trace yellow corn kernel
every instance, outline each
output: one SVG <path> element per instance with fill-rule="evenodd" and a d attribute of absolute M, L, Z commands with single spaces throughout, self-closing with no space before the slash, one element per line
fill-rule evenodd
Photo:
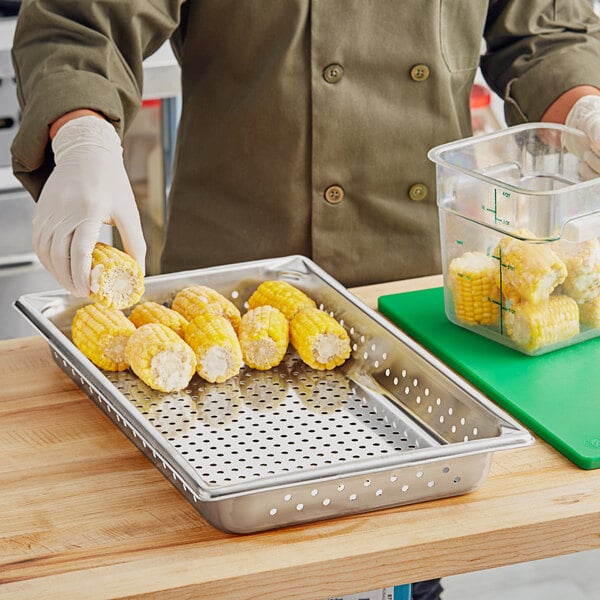
<path fill-rule="evenodd" d="M 290 320 L 301 310 L 308 307 L 315 307 L 316 303 L 302 291 L 287 282 L 278 280 L 269 280 L 261 283 L 247 301 L 250 309 L 265 305 L 273 306 L 279 310 Z"/>
<path fill-rule="evenodd" d="M 561 291 L 574 299 L 579 303 L 584 303 L 590 301 L 600 294 L 600 242 L 597 238 L 579 243 L 574 243 L 561 240 L 552 244 L 553 249 L 564 262 L 569 273 L 562 284 Z"/>
<path fill-rule="evenodd" d="M 515 305 L 505 312 L 504 319 L 507 334 L 517 345 L 531 352 L 548 345 L 560 342 L 578 334 L 580 330 L 579 325 L 579 308 L 577 304 L 572 298 L 562 295 L 551 295 L 548 300 L 539 303 L 523 302 Z"/>
<path fill-rule="evenodd" d="M 499 265 L 497 260 L 480 252 L 468 252 L 452 260 L 448 270 L 449 274 L 450 288 L 452 292 L 455 312 L 457 319 L 463 323 L 473 325 L 491 325 L 498 321 L 500 311 L 499 290 L 496 280 Z"/>
<path fill-rule="evenodd" d="M 187 344 L 170 328 L 159 323 L 149 323 L 141 326 L 131 335 L 126 347 L 126 357 L 134 373 L 147 385 L 152 389 L 168 393 L 178 391 L 186 387 L 194 374 L 196 366 L 196 357 L 191 347 Z"/>
<path fill-rule="evenodd" d="M 600 294 L 593 299 L 583 303 L 579 304 L 580 324 L 592 328 L 600 328 Z"/>
<path fill-rule="evenodd" d="M 494 257 L 499 261 L 500 267 L 497 271 L 498 275 L 497 284 L 501 289 L 504 300 L 508 299 L 514 304 L 520 300 L 536 303 L 547 300 L 554 289 L 559 285 L 563 283 L 567 275 L 567 270 L 564 263 L 551 248 L 549 244 L 541 244 L 524 241 L 510 237 L 503 237 L 495 250 Z"/>
<path fill-rule="evenodd" d="M 340 365 L 350 356 L 351 349 L 349 336 L 343 326 L 334 318 L 327 313 L 314 307 L 310 307 L 302 310 L 296 314 L 290 323 L 290 342 L 302 360 L 310 367 L 320 370 L 328 370 Z"/>
<path fill-rule="evenodd" d="M 189 321 L 193 320 L 199 314 L 207 310 L 213 314 L 222 315 L 230 321 L 236 332 L 239 328 L 241 318 L 241 314 L 238 308 L 229 300 L 224 296 L 212 288 L 200 285 L 195 285 L 184 288 L 177 293 L 171 305 L 172 309 L 178 312 Z"/>
<path fill-rule="evenodd" d="M 109 371 L 122 371 L 128 368 L 129 364 L 126 358 L 125 351 L 128 339 L 135 331 L 135 325 L 119 310 L 98 304 L 89 304 L 77 310 L 72 322 L 71 329 L 72 339 L 75 345 L 99 368 Z"/>
<path fill-rule="evenodd" d="M 276 307 L 265 305 L 251 309 L 243 315 L 239 330 L 239 339 L 244 361 L 249 367 L 260 370 L 267 370 L 278 365 L 285 355 L 289 342 L 289 324 L 287 318 Z"/>
<path fill-rule="evenodd" d="M 239 341 L 235 330 L 229 320 L 223 316 L 204 311 L 189 322 L 185 332 L 185 339 L 195 352 L 197 360 L 197 373 L 204 379 L 212 383 L 221 383 L 239 373 L 243 363 L 243 359 Z"/>
<path fill-rule="evenodd" d="M 95 246 L 92 255 L 90 282 L 90 299 L 94 302 L 118 309 L 124 309 L 134 305 L 139 301 L 144 292 L 144 279 L 141 267 L 133 258 L 124 252 L 99 241 Z"/>
<path fill-rule="evenodd" d="M 183 338 L 188 321 L 178 312 L 155 302 L 149 301 L 140 304 L 133 308 L 128 318 L 138 327 L 150 323 L 160 323 L 170 328 Z"/>

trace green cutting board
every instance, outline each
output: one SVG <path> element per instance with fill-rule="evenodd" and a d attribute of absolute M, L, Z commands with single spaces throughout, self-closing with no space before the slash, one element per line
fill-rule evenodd
<path fill-rule="evenodd" d="M 543 355 L 534 357 L 526 355 L 451 323 L 445 315 L 442 287 L 425 290 L 382 296 L 378 300 L 378 309 L 402 329 L 534 432 L 583 469 L 594 469 L 600 467 L 600 337 Z"/>

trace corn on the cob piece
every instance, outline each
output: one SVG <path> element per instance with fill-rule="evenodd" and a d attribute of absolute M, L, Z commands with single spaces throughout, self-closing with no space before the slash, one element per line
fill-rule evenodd
<path fill-rule="evenodd" d="M 197 359 L 197 373 L 204 379 L 212 383 L 221 383 L 239 373 L 243 363 L 243 359 L 238 337 L 230 321 L 223 316 L 204 311 L 189 322 L 185 332 L 185 339 L 195 352 Z"/>
<path fill-rule="evenodd" d="M 290 320 L 302 309 L 310 307 L 315 307 L 316 303 L 312 299 L 299 289 L 285 281 L 277 280 L 269 280 L 261 283 L 247 301 L 250 309 L 265 305 L 273 306 L 279 310 Z"/>
<path fill-rule="evenodd" d="M 136 305 L 128 316 L 137 328 L 148 323 L 160 323 L 170 328 L 183 338 L 188 321 L 178 312 L 155 302 L 149 301 Z"/>
<path fill-rule="evenodd" d="M 265 305 L 251 309 L 243 315 L 239 330 L 239 339 L 244 361 L 249 367 L 260 370 L 267 370 L 278 365 L 285 355 L 289 342 L 289 324 L 287 318 L 276 307 Z"/>
<path fill-rule="evenodd" d="M 468 252 L 450 261 L 449 270 L 450 288 L 452 292 L 455 312 L 457 319 L 466 324 L 475 325 L 491 325 L 498 321 L 500 309 L 499 290 L 496 280 L 499 265 L 497 260 L 480 252 Z"/>
<path fill-rule="evenodd" d="M 600 241 L 595 238 L 584 242 L 578 243 L 567 242 L 563 240 L 553 243 L 552 247 L 565 264 L 568 274 L 561 288 L 563 293 L 573 298 L 579 303 L 590 301 L 600 293 Z"/>
<path fill-rule="evenodd" d="M 95 246 L 92 255 L 90 282 L 90 299 L 94 302 L 118 309 L 125 309 L 137 303 L 143 294 L 145 289 L 142 269 L 138 263 L 126 253 L 99 241 Z"/>
<path fill-rule="evenodd" d="M 600 328 L 600 294 L 593 299 L 583 303 L 579 304 L 580 324 L 592 328 Z"/>
<path fill-rule="evenodd" d="M 556 287 L 564 282 L 567 275 L 567 270 L 564 263 L 551 248 L 549 244 L 541 244 L 524 241 L 510 237 L 503 237 L 495 250 L 495 257 L 500 263 L 497 282 L 502 292 L 503 300 L 510 299 L 511 303 L 520 300 L 536 303 L 546 300 Z"/>
<path fill-rule="evenodd" d="M 126 358 L 125 349 L 129 338 L 135 331 L 135 325 L 119 310 L 98 304 L 89 304 L 77 310 L 72 322 L 71 329 L 73 343 L 97 366 L 108 371 L 122 371 L 128 368 L 129 364 Z"/>
<path fill-rule="evenodd" d="M 184 288 L 177 293 L 171 305 L 172 309 L 178 312 L 189 321 L 193 320 L 198 315 L 206 310 L 214 314 L 222 315 L 230 321 L 236 331 L 240 328 L 241 314 L 238 308 L 229 300 L 224 296 L 212 288 L 200 285 L 195 285 Z"/>
<path fill-rule="evenodd" d="M 320 370 L 328 370 L 340 365 L 351 355 L 350 340 L 348 334 L 342 325 L 334 318 L 326 312 L 315 307 L 309 307 L 298 312 L 290 322 L 290 342 L 302 360 L 312 368 Z"/>
<path fill-rule="evenodd" d="M 528 351 L 533 352 L 545 346 L 565 340 L 579 333 L 579 309 L 577 304 L 572 298 L 562 295 L 551 295 L 547 301 L 537 303 L 527 302 L 518 303 L 505 312 L 504 321 L 508 336 L 519 346 Z"/>
<path fill-rule="evenodd" d="M 134 373 L 147 385 L 152 389 L 164 392 L 175 392 L 186 387 L 194 374 L 196 366 L 196 358 L 193 350 L 170 328 L 159 323 L 149 323 L 141 326 L 131 335 L 126 347 L 126 357 Z"/>

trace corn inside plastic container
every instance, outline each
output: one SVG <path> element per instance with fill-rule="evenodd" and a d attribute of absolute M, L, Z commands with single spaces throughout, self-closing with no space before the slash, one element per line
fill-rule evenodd
<path fill-rule="evenodd" d="M 586 178 L 586 170 L 580 159 L 588 143 L 585 133 L 556 124 L 531 123 L 442 145 L 430 150 L 428 157 L 436 164 L 438 205 L 440 221 L 446 315 L 452 322 L 529 355 L 539 355 L 600 336 L 600 178 Z"/>

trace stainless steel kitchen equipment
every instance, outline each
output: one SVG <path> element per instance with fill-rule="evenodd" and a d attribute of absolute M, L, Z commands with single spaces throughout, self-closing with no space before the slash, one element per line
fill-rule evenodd
<path fill-rule="evenodd" d="M 307 368 L 292 351 L 278 368 L 263 372 L 244 368 L 240 375 L 222 384 L 205 384 L 196 376 L 188 388 L 175 395 L 152 391 L 130 372 L 108 373 L 98 369 L 71 343 L 69 331 L 73 314 L 82 303 L 63 292 L 24 295 L 15 306 L 47 340 L 57 364 L 68 374 L 212 525 L 231 532 L 244 533 L 466 493 L 479 487 L 485 479 L 495 451 L 528 445 L 534 441 L 527 431 L 482 394 L 376 312 L 370 309 L 310 260 L 299 255 L 171 274 L 148 278 L 145 299 L 168 304 L 179 289 L 192 284 L 209 285 L 224 294 L 243 311 L 248 297 L 262 280 L 283 279 L 304 290 L 346 327 L 352 340 L 352 355 L 340 369 L 322 372 Z"/>

